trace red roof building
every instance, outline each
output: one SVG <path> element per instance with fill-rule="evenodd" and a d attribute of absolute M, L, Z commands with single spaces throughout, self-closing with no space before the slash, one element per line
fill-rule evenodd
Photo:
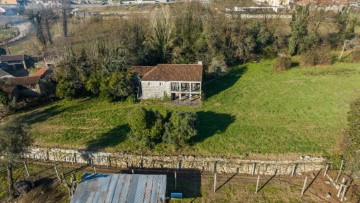
<path fill-rule="evenodd" d="M 173 100 L 177 99 L 182 100 L 188 99 L 192 100 L 201 99 L 201 88 L 203 76 L 203 64 L 160 64 L 156 66 L 142 66 L 134 67 L 130 68 L 130 71 L 139 77 L 141 82 L 141 86 L 138 91 L 138 98 L 145 99 L 161 99 L 165 97 L 169 97 Z"/>

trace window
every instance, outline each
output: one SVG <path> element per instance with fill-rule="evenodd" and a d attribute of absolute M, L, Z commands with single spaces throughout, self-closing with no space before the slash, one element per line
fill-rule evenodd
<path fill-rule="evenodd" d="M 163 84 L 160 82 L 159 85 L 160 86 Z"/>
<path fill-rule="evenodd" d="M 151 86 L 151 84 L 152 83 L 148 82 L 148 86 Z"/>

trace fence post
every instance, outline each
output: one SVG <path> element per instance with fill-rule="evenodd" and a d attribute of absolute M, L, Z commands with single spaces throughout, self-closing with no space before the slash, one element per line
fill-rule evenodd
<path fill-rule="evenodd" d="M 339 199 L 344 186 L 343 184 L 340 184 L 339 190 L 338 191 L 337 196 Z"/>
<path fill-rule="evenodd" d="M 255 173 L 256 167 L 256 163 L 253 163 L 253 168 L 252 175 L 256 174 Z"/>
<path fill-rule="evenodd" d="M 96 167 L 94 165 L 93 169 L 95 174 L 98 173 L 96 171 Z"/>
<path fill-rule="evenodd" d="M 29 179 L 30 176 L 27 165 L 25 161 L 23 161 L 24 166 L 28 177 Z"/>
<path fill-rule="evenodd" d="M 293 167 L 293 168 L 291 176 L 293 177 L 296 171 L 297 165 L 296 163 Z"/>
<path fill-rule="evenodd" d="M 175 170 L 174 174 L 175 180 L 175 191 L 177 188 L 177 174 Z"/>
<path fill-rule="evenodd" d="M 327 164 L 324 172 L 324 178 L 326 176 L 329 169 L 329 164 Z"/>
<path fill-rule="evenodd" d="M 218 174 L 214 173 L 214 186 L 213 191 L 216 192 L 216 181 L 217 175 Z"/>
<path fill-rule="evenodd" d="M 340 169 L 337 177 L 335 181 L 336 182 L 338 182 L 338 180 L 341 174 L 344 162 L 344 160 L 342 160 L 341 163 Z"/>
<path fill-rule="evenodd" d="M 304 184 L 301 192 L 301 197 L 303 197 L 305 191 L 307 180 L 307 176 L 305 176 Z"/>
<path fill-rule="evenodd" d="M 341 201 L 345 200 L 344 199 L 347 188 L 346 184 L 345 186 L 344 184 L 343 193 L 342 191 Z"/>
<path fill-rule="evenodd" d="M 258 175 L 257 181 L 255 194 L 259 193 L 258 192 L 259 181 L 260 179 L 260 175 Z"/>
<path fill-rule="evenodd" d="M 54 166 L 54 167 L 58 180 L 61 181 L 57 168 L 55 163 Z"/>

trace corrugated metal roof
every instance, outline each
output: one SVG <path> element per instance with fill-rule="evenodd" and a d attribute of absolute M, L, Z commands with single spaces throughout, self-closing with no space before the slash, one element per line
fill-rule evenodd
<path fill-rule="evenodd" d="M 74 195 L 70 203 L 96 203 L 100 202 L 109 203 L 161 203 L 165 202 L 166 184 L 166 175 L 152 175 L 130 174 L 84 174 L 84 175 L 80 183 L 77 187 Z"/>

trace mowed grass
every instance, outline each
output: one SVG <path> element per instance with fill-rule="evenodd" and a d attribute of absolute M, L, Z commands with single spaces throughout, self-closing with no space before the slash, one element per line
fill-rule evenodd
<path fill-rule="evenodd" d="M 179 152 L 185 154 L 237 156 L 249 153 L 270 154 L 316 154 L 329 155 L 337 152 L 338 145 L 347 125 L 346 118 L 350 102 L 360 95 L 360 64 L 336 64 L 330 67 L 294 68 L 286 72 L 277 73 L 272 70 L 272 61 L 264 61 L 259 63 L 251 63 L 236 67 L 230 74 L 203 85 L 206 96 L 201 107 L 195 108 L 174 106 L 168 103 L 149 101 L 136 104 L 129 104 L 125 102 L 111 103 L 97 99 L 88 98 L 71 101 L 63 100 L 30 112 L 14 115 L 32 125 L 31 133 L 35 139 L 37 145 L 44 146 L 89 149 L 98 149 L 112 151 L 138 152 L 127 137 L 129 129 L 126 123 L 126 117 L 131 109 L 139 107 L 151 108 L 163 112 L 167 110 L 180 110 L 196 112 L 199 120 L 199 133 L 192 141 L 193 145 Z M 157 147 L 147 153 L 162 154 L 174 154 L 179 153 L 163 147 Z"/>

